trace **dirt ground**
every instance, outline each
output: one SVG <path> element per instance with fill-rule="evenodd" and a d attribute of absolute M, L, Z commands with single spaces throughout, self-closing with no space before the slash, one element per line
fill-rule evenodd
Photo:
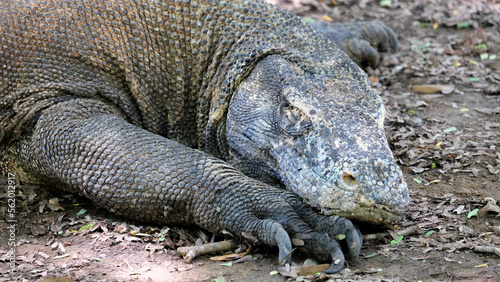
<path fill-rule="evenodd" d="M 7 220 L 7 191 L 0 191 L 2 214 L 0 222 L 0 281 L 38 281 L 50 276 L 69 277 L 76 281 L 379 281 L 500 281 L 500 200 L 500 4 L 496 1 L 419 0 L 415 1 L 337 1 L 337 5 L 330 5 L 336 1 L 292 0 L 279 3 L 303 17 L 347 22 L 355 20 L 382 20 L 398 34 L 401 50 L 396 53 L 385 53 L 380 68 L 367 70 L 374 89 L 383 97 L 387 110 L 387 133 L 394 153 L 404 172 L 412 196 L 410 208 L 399 230 L 389 232 L 361 226 L 363 234 L 378 234 L 377 238 L 365 238 L 360 258 L 338 274 L 330 275 L 322 274 L 288 277 L 277 274 L 277 249 L 257 246 L 239 261 L 224 262 L 210 261 L 212 255 L 199 257 L 188 265 L 175 251 L 177 247 L 212 240 L 212 235 L 194 228 L 157 227 L 128 222 L 94 206 L 84 199 L 42 187 L 18 184 L 15 233 Z M 16 264 L 11 266 L 10 242 L 15 242 Z M 302 265 L 307 258 L 297 253 L 293 259 L 294 264 Z M 482 248 L 493 251 L 497 254 L 478 252 Z"/>

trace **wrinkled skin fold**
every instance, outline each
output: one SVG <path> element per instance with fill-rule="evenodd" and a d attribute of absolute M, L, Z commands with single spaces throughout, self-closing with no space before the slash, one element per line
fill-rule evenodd
<path fill-rule="evenodd" d="M 387 145 L 383 129 L 384 109 L 380 99 L 371 89 L 363 71 L 343 52 L 317 31 L 289 13 L 259 1 L 152 1 L 49 0 L 0 2 L 0 170 L 2 174 L 15 173 L 24 181 L 46 184 L 87 197 L 98 205 L 128 219 L 159 224 L 197 225 L 217 234 L 225 230 L 237 235 L 249 234 L 268 245 L 278 247 L 280 264 L 290 262 L 293 238 L 301 239 L 304 249 L 319 260 L 331 262 L 329 274 L 344 268 L 345 256 L 355 261 L 362 245 L 362 235 L 349 219 L 388 226 L 398 223 L 409 201 L 407 187 Z M 373 52 L 366 44 L 376 46 L 396 38 L 377 24 L 348 25 L 350 49 L 360 51 L 361 58 L 373 60 Z M 347 31 L 333 36 L 342 43 Z M 377 39 L 364 40 L 366 33 Z M 338 235 L 345 235 L 345 240 L 337 241 Z"/>

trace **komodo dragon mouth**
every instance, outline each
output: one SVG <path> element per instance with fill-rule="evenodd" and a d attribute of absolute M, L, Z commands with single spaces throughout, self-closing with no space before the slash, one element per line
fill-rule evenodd
<path fill-rule="evenodd" d="M 408 188 L 399 168 L 391 158 L 384 158 L 379 154 L 375 156 L 371 153 L 355 158 L 349 158 L 333 162 L 328 160 L 328 157 L 319 161 L 327 168 L 320 175 L 316 165 L 311 165 L 310 161 L 304 155 L 300 156 L 296 153 L 288 149 L 286 153 L 282 151 L 276 156 L 289 156 L 277 161 L 286 164 L 287 172 L 281 177 L 287 187 L 302 197 L 309 205 L 318 209 L 325 215 L 333 215 L 345 217 L 354 220 L 376 225 L 380 225 L 395 229 L 402 218 L 408 204 Z M 294 160 L 301 160 L 291 162 L 285 160 L 290 160 L 294 154 Z M 327 167 L 329 163 L 333 164 Z"/>

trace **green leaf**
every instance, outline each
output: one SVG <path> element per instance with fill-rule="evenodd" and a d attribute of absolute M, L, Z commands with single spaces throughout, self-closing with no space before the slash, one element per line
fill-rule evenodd
<path fill-rule="evenodd" d="M 467 108 L 461 108 L 460 111 L 463 112 L 469 112 L 469 109 Z"/>
<path fill-rule="evenodd" d="M 277 270 L 274 270 L 269 273 L 271 275 L 275 275 L 279 273 Z"/>
<path fill-rule="evenodd" d="M 316 21 L 317 20 L 309 17 L 305 17 L 301 19 L 303 20 L 303 21 L 307 23 L 311 23 Z"/>
<path fill-rule="evenodd" d="M 52 259 L 59 259 L 67 257 L 71 256 L 69 255 L 71 254 L 67 253 L 62 255 L 56 256 Z"/>
<path fill-rule="evenodd" d="M 470 82 L 477 82 L 481 80 L 480 78 L 476 77 L 470 77 L 469 81 L 470 79 Z"/>
<path fill-rule="evenodd" d="M 485 60 L 489 58 L 489 54 L 487 53 L 484 53 L 480 54 L 480 56 L 481 60 Z"/>
<path fill-rule="evenodd" d="M 365 258 L 371 258 L 376 256 L 377 255 L 379 254 L 376 252 L 365 256 Z"/>
<path fill-rule="evenodd" d="M 127 274 L 131 276 L 134 275 L 140 275 L 140 272 L 136 271 L 135 272 L 131 272 Z"/>
<path fill-rule="evenodd" d="M 404 238 L 402 237 L 404 236 L 400 235 L 396 237 L 398 238 L 393 240 L 389 243 L 392 245 L 395 245 L 399 243 Z"/>
<path fill-rule="evenodd" d="M 222 282 L 222 280 L 217 278 L 213 279 L 214 282 Z"/>
<path fill-rule="evenodd" d="M 478 213 L 479 209 L 475 209 L 471 211 L 467 216 L 468 220 L 469 219 L 474 216 L 477 216 L 477 211 Z"/>
<path fill-rule="evenodd" d="M 397 77 L 394 75 L 383 75 L 385 76 L 381 76 L 380 79 L 381 80 L 389 79 L 393 79 Z"/>
<path fill-rule="evenodd" d="M 497 57 L 497 55 L 495 54 L 490 54 L 489 57 L 490 60 L 495 60 Z"/>
<path fill-rule="evenodd" d="M 436 164 L 435 163 L 431 163 L 431 167 L 432 169 L 436 168 Z"/>
<path fill-rule="evenodd" d="M 434 233 L 435 231 L 436 230 L 431 230 L 427 232 L 424 236 L 424 237 L 428 237 Z"/>
<path fill-rule="evenodd" d="M 443 130 L 444 133 L 448 133 L 456 131 L 458 129 L 454 126 L 453 126 L 451 127 L 450 127 L 446 129 Z"/>
<path fill-rule="evenodd" d="M 412 114 L 416 114 L 417 113 L 413 110 L 409 110 L 408 113 Z"/>
<path fill-rule="evenodd" d="M 460 28 L 467 28 L 469 27 L 469 23 L 467 22 L 461 22 L 457 24 L 457 27 Z"/>
<path fill-rule="evenodd" d="M 414 182 L 418 183 L 416 184 L 421 184 L 422 182 L 423 181 L 417 178 L 412 179 L 414 180 Z"/>
<path fill-rule="evenodd" d="M 95 224 L 91 223 L 90 224 L 83 226 L 79 229 L 79 233 L 80 232 L 86 229 L 88 230 L 89 229 Z"/>
<path fill-rule="evenodd" d="M 233 265 L 233 263 L 232 262 L 228 262 L 226 263 L 222 263 L 219 265 L 224 266 L 228 266 L 229 267 Z"/>
<path fill-rule="evenodd" d="M 380 2 L 380 6 L 385 7 L 390 7 L 392 3 L 391 4 L 391 0 L 381 0 Z"/>
<path fill-rule="evenodd" d="M 420 23 L 420 27 L 427 27 L 431 24 L 425 22 L 421 22 L 423 23 Z"/>
<path fill-rule="evenodd" d="M 100 262 L 102 262 L 102 260 L 96 257 L 94 257 L 90 259 Z"/>
<path fill-rule="evenodd" d="M 419 42 L 415 42 L 415 45 L 411 47 L 412 50 L 416 50 L 429 48 L 430 46 L 430 42 L 425 42 L 423 43 Z M 423 58 L 418 58 L 419 63 L 420 62 L 425 61 Z"/>
<path fill-rule="evenodd" d="M 83 215 L 86 211 L 86 209 L 82 208 L 76 215 L 78 216 Z"/>
<path fill-rule="evenodd" d="M 346 235 L 342 234 L 340 234 L 336 236 L 338 240 L 342 240 L 345 239 Z"/>
<path fill-rule="evenodd" d="M 485 44 L 479 44 L 474 47 L 476 49 L 482 48 L 480 49 L 487 49 L 487 45 Z"/>

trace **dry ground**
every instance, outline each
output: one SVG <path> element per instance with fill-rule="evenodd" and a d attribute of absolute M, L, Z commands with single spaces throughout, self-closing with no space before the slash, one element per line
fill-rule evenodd
<path fill-rule="evenodd" d="M 10 235 L 9 223 L 0 220 L 0 281 L 34 281 L 53 276 L 68 277 L 78 281 L 284 281 L 288 279 L 301 281 L 356 280 L 401 281 L 500 281 L 500 255 L 475 252 L 475 247 L 500 247 L 500 209 L 496 201 L 500 201 L 500 7 L 495 1 L 393 1 L 389 7 L 381 6 L 379 1 L 338 1 L 336 6 L 327 6 L 331 1 L 297 0 L 279 3 L 303 16 L 315 19 L 325 16 L 340 21 L 379 19 L 394 29 L 400 38 L 401 52 L 385 55 L 380 68 L 367 70 L 374 88 L 384 99 L 388 111 L 387 133 L 396 156 L 405 174 L 412 196 L 411 207 L 402 223 L 403 237 L 399 239 L 397 232 L 375 240 L 365 240 L 359 261 L 336 275 L 314 275 L 291 278 L 269 274 L 277 268 L 277 250 L 257 245 L 243 263 L 233 262 L 231 266 L 211 261 L 205 256 L 195 259 L 193 264 L 184 263 L 175 250 L 178 246 L 190 245 L 199 240 L 210 240 L 212 235 L 197 230 L 146 226 L 124 221 L 101 209 L 97 209 L 84 199 L 39 187 L 20 186 L 16 210 L 18 222 L 15 232 L 16 256 L 15 275 L 10 273 L 8 240 Z M 1 192 L 2 219 L 6 216 L 8 194 Z M 296 255 L 293 263 L 302 264 L 307 257 Z M 382 231 L 363 227 L 363 234 L 369 234 Z M 470 213 L 479 209 L 478 216 Z"/>

